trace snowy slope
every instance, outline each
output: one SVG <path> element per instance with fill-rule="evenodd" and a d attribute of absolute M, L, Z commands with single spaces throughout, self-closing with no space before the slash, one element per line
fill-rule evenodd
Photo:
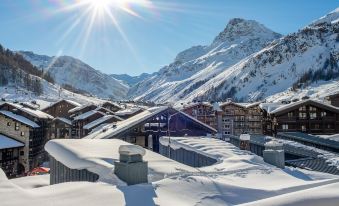
<path fill-rule="evenodd" d="M 71 86 L 77 89 L 96 96 L 103 98 L 111 98 L 120 100 L 125 99 L 128 87 L 120 81 L 106 74 L 104 74 L 99 71 L 94 69 L 88 65 L 81 61 L 72 57 L 67 56 L 53 57 L 49 57 L 45 55 L 38 55 L 31 52 L 26 52 L 22 51 L 18 53 L 23 55 L 25 59 L 29 61 L 34 65 L 40 68 L 42 68 L 49 72 L 54 79 L 56 83 L 62 85 L 66 84 Z"/>
<path fill-rule="evenodd" d="M 196 98 L 206 100 L 223 100 L 229 97 L 235 98 L 239 100 L 258 100 L 277 93 L 282 92 L 291 87 L 296 83 L 301 82 L 301 77 L 304 77 L 307 81 L 301 83 L 311 83 L 318 80 L 334 78 L 338 75 L 339 46 L 338 39 L 339 39 L 338 32 L 339 28 L 338 15 L 338 9 L 331 13 L 297 32 L 289 35 L 273 42 L 262 50 L 237 63 L 206 83 L 199 89 L 191 93 L 187 98 L 188 101 Z"/>
<path fill-rule="evenodd" d="M 110 76 L 118 80 L 123 81 L 121 82 L 127 85 L 132 86 L 133 86 L 138 83 L 151 76 L 153 74 L 143 73 L 137 76 L 131 76 L 127 74 L 111 74 Z"/>
<path fill-rule="evenodd" d="M 253 53 L 258 51 L 266 46 L 271 41 L 282 36 L 270 30 L 261 24 L 255 21 L 236 18 L 229 21 L 226 27 L 214 40 L 210 46 L 195 46 L 178 54 L 173 63 L 164 67 L 159 71 L 130 89 L 128 96 L 140 100 L 149 100 L 161 102 L 173 101 L 187 97 L 192 91 L 200 87 L 205 83 L 242 59 Z"/>

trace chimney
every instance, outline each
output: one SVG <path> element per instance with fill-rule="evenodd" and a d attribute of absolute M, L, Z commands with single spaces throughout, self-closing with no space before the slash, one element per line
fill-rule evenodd
<path fill-rule="evenodd" d="M 115 164 L 114 172 L 118 177 L 129 185 L 131 185 L 143 183 L 147 183 L 148 181 L 148 163 L 145 161 L 143 161 L 143 156 L 145 155 L 146 151 L 145 149 L 139 146 L 135 145 L 121 145 L 119 148 L 119 152 L 120 156 L 119 161 L 115 161 L 114 166 Z"/>
<path fill-rule="evenodd" d="M 271 164 L 275 166 L 283 169 L 285 166 L 285 158 L 284 154 L 283 143 L 274 140 L 271 141 L 266 143 L 265 145 L 265 149 L 263 152 L 263 157 L 265 162 Z"/>

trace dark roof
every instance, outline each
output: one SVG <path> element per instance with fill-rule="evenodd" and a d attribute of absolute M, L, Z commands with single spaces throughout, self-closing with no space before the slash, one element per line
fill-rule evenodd
<path fill-rule="evenodd" d="M 326 109 L 333 112 L 338 113 L 339 113 L 339 108 L 326 103 L 321 102 L 316 100 L 307 99 L 307 100 L 300 101 L 288 104 L 280 107 L 272 111 L 271 114 L 273 114 L 277 115 L 281 114 L 294 110 L 298 108 L 302 105 L 311 105 Z"/>

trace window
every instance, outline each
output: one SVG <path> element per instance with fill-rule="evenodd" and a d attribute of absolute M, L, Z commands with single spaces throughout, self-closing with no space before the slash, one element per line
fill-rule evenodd
<path fill-rule="evenodd" d="M 306 111 L 306 106 L 303 106 L 299 108 L 299 111 Z"/>
<path fill-rule="evenodd" d="M 300 112 L 299 114 L 299 118 L 302 119 L 306 119 L 307 118 L 307 114 L 303 112 Z"/>
<path fill-rule="evenodd" d="M 283 124 L 282 127 L 283 130 L 288 130 L 288 124 Z"/>
<path fill-rule="evenodd" d="M 288 117 L 291 118 L 294 116 L 293 113 L 294 112 L 288 112 Z"/>
<path fill-rule="evenodd" d="M 319 124 L 315 124 L 314 127 L 314 129 L 319 129 L 320 127 L 320 125 Z"/>
<path fill-rule="evenodd" d="M 316 119 L 317 117 L 317 113 L 313 112 L 311 113 L 310 114 L 310 119 Z"/>
<path fill-rule="evenodd" d="M 318 110 L 314 107 L 310 106 L 309 109 L 311 111 L 315 111 Z"/>
<path fill-rule="evenodd" d="M 225 131 L 224 134 L 226 135 L 231 133 L 229 131 Z"/>
<path fill-rule="evenodd" d="M 19 123 L 17 122 L 15 122 L 15 130 L 19 130 Z"/>
<path fill-rule="evenodd" d="M 331 123 L 330 125 L 329 123 L 327 126 L 328 129 L 331 129 L 332 127 Z"/>
<path fill-rule="evenodd" d="M 7 122 L 7 126 L 11 126 L 11 122 Z"/>
<path fill-rule="evenodd" d="M 224 127 L 225 129 L 229 129 L 230 127 L 230 125 L 229 124 L 225 124 Z"/>
<path fill-rule="evenodd" d="M 23 130 L 21 133 L 21 136 L 24 136 L 25 134 L 25 132 Z"/>
<path fill-rule="evenodd" d="M 321 112 L 321 117 L 325 117 L 326 116 L 326 112 Z"/>
<path fill-rule="evenodd" d="M 24 156 L 24 151 L 20 151 L 20 156 Z"/>

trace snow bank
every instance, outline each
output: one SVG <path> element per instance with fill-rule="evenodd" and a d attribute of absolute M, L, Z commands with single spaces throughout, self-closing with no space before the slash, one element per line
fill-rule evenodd
<path fill-rule="evenodd" d="M 106 182 L 117 185 L 124 184 L 113 174 L 114 166 L 114 161 L 119 160 L 119 147 L 122 145 L 133 145 L 118 139 L 101 139 L 97 140 L 87 139 L 60 139 L 58 140 L 50 140 L 45 146 L 46 151 L 58 161 L 62 163 L 66 166 L 72 169 L 86 169 L 91 172 L 95 173 L 99 175 L 99 181 Z M 196 169 L 177 162 L 167 158 L 148 150 L 147 149 L 143 158 L 145 162 L 148 161 L 149 171 L 149 181 L 155 181 L 161 179 L 170 174 L 184 171 L 187 172 L 196 172 Z"/>

